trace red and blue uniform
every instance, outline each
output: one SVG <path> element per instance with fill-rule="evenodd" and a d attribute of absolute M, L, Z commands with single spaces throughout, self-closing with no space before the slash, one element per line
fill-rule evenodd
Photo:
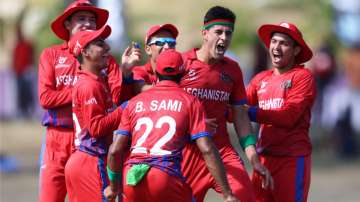
<path fill-rule="evenodd" d="M 124 187 L 125 201 L 160 201 L 184 202 L 192 200 L 191 190 L 185 182 L 181 171 L 182 151 L 185 145 L 201 137 L 210 135 L 206 131 L 205 118 L 205 114 L 199 101 L 194 97 L 186 93 L 175 82 L 169 81 L 161 81 L 152 88 L 138 95 L 130 100 L 123 112 L 121 123 L 115 134 L 128 136 L 131 140 L 130 157 L 125 163 L 124 173 L 126 173 L 133 164 L 146 164 L 152 166 L 140 183 L 134 186 L 126 185 L 125 179 L 123 185 Z"/>
<path fill-rule="evenodd" d="M 73 89 L 73 116 L 75 128 L 75 135 L 78 141 L 77 151 L 71 155 L 66 165 L 65 170 L 66 184 L 69 196 L 69 201 L 106 201 L 103 195 L 103 191 L 108 184 L 106 172 L 106 157 L 109 145 L 112 143 L 112 131 L 117 128 L 120 122 L 122 109 L 120 107 L 114 110 L 114 106 L 112 101 L 110 92 L 106 82 L 103 78 L 96 75 L 88 71 L 79 71 L 79 78 Z"/>
<path fill-rule="evenodd" d="M 261 72 L 254 77 L 247 88 L 247 94 L 249 105 L 252 105 L 249 110 L 250 119 L 261 124 L 258 141 L 256 147 L 261 161 L 269 170 L 274 180 L 275 189 L 273 191 L 262 189 L 261 182 L 261 176 L 255 172 L 252 178 L 258 202 L 271 198 L 275 201 L 306 201 L 310 183 L 311 155 L 312 148 L 309 136 L 309 131 L 311 115 L 311 109 L 315 99 L 316 94 L 314 77 L 310 71 L 302 66 L 299 65 L 282 74 L 276 76 L 273 69 Z"/>
<path fill-rule="evenodd" d="M 186 73 L 181 80 L 180 85 L 186 92 L 199 98 L 205 109 L 206 118 L 215 118 L 218 125 L 217 130 L 213 137 L 214 142 L 219 151 L 221 157 L 224 164 L 230 186 L 235 196 L 242 201 L 254 201 L 254 196 L 251 182 L 243 163 L 240 157 L 230 143 L 229 135 L 227 131 L 226 124 L 227 119 L 226 114 L 228 110 L 228 104 L 235 105 L 241 105 L 246 103 L 246 93 L 243 81 L 242 73 L 238 63 L 226 57 L 218 63 L 212 65 L 206 64 L 199 60 L 196 55 L 196 49 L 193 49 L 183 54 Z M 183 153 L 184 157 L 182 168 L 187 181 L 190 185 L 197 202 L 203 201 L 208 189 L 212 188 L 219 193 L 221 192 L 219 185 L 217 185 L 207 168 L 204 160 L 199 150 L 193 144 L 185 148 Z"/>
<path fill-rule="evenodd" d="M 123 102 L 129 100 L 137 94 L 136 89 L 136 85 L 141 84 L 153 85 L 157 82 L 157 78 L 155 74 L 152 69 L 150 62 L 149 62 L 142 66 L 136 66 L 132 69 L 132 73 L 131 74 L 128 78 L 123 78 L 123 81 L 121 95 L 121 102 Z"/>
<path fill-rule="evenodd" d="M 65 165 L 70 156 L 75 150 L 75 140 L 72 116 L 72 88 L 78 80 L 77 72 L 79 68 L 79 62 L 69 53 L 67 42 L 57 45 L 44 49 L 40 56 L 39 67 L 39 77 L 38 90 L 40 105 L 46 110 L 42 120 L 42 125 L 47 127 L 45 143 L 42 147 L 40 177 L 39 181 L 40 187 L 40 201 L 59 201 L 63 202 L 65 200 L 66 192 L 65 178 L 64 171 Z M 104 74 L 112 95 L 113 101 L 119 103 L 122 77 L 118 66 L 113 58 L 110 57 L 107 70 Z"/>

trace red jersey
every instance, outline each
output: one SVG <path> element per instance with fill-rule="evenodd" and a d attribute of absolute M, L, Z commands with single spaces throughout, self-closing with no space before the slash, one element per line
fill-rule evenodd
<path fill-rule="evenodd" d="M 133 68 L 131 76 L 128 78 L 123 78 L 123 82 L 121 94 L 121 102 L 123 102 L 129 100 L 137 94 L 135 89 L 135 85 L 139 83 L 144 83 L 149 85 L 153 85 L 157 82 L 157 78 L 155 74 L 152 70 L 151 65 L 152 64 L 148 63 L 142 66 L 137 66 Z"/>
<path fill-rule="evenodd" d="M 157 78 L 155 72 L 152 70 L 151 63 L 149 62 L 142 66 L 137 66 L 133 68 L 132 73 L 133 71 L 133 76 L 134 80 L 141 80 L 145 82 L 147 84 L 153 84 L 153 85 L 157 82 Z"/>
<path fill-rule="evenodd" d="M 206 64 L 197 59 L 196 53 L 197 49 L 193 49 L 183 54 L 185 60 L 184 61 L 186 72 L 182 79 L 180 84 L 185 90 L 187 92 L 199 98 L 204 106 L 207 118 L 215 118 L 218 125 L 217 131 L 214 135 L 214 141 L 218 148 L 224 145 L 230 144 L 226 126 L 226 117 L 228 104 L 237 105 L 246 104 L 246 94 L 243 79 L 242 72 L 238 63 L 226 57 L 219 63 L 212 65 Z"/>
<path fill-rule="evenodd" d="M 311 114 L 311 109 L 315 99 L 316 94 L 315 83 L 312 73 L 307 69 L 302 66 L 297 66 L 280 75 L 274 75 L 273 69 L 261 72 L 254 77 L 247 88 L 248 104 L 258 106 L 249 108 L 250 119 L 261 124 L 257 149 L 260 153 L 272 155 L 289 156 L 301 156 L 311 154 L 311 145 L 309 135 L 309 130 Z"/>
<path fill-rule="evenodd" d="M 95 155 L 106 155 L 108 146 L 112 143 L 112 131 L 119 125 L 121 116 L 121 109 L 120 107 L 113 112 L 114 106 L 111 97 L 110 91 L 106 82 L 102 77 L 99 77 L 88 71 L 79 71 L 79 78 L 73 89 L 72 95 L 73 99 L 73 117 L 75 128 L 75 146 L 79 146 L 79 150 Z"/>
<path fill-rule="evenodd" d="M 155 86 L 131 99 L 123 112 L 119 128 L 115 133 L 117 134 L 130 136 L 132 141 L 130 158 L 127 163 L 130 164 L 147 163 L 154 167 L 158 168 L 172 175 L 181 176 L 180 170 L 181 152 L 185 144 L 200 137 L 209 136 L 209 132 L 206 132 L 205 118 L 205 114 L 199 101 L 194 97 L 186 93 L 175 83 L 171 81 L 161 81 Z"/>
<path fill-rule="evenodd" d="M 44 49 L 40 56 L 39 67 L 39 78 L 38 91 L 40 104 L 46 111 L 43 117 L 42 124 L 45 126 L 54 126 L 72 128 L 73 124 L 71 113 L 72 113 L 71 105 L 72 99 L 71 91 L 78 78 L 77 73 L 80 65 L 76 59 L 70 53 L 66 42 L 61 45 L 57 45 Z M 108 66 L 105 73 L 107 82 L 110 87 L 114 102 L 119 104 L 122 76 L 119 67 L 114 58 L 110 57 Z"/>

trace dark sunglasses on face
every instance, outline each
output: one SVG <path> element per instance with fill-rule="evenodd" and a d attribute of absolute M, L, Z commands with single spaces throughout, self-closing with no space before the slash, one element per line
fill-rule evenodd
<path fill-rule="evenodd" d="M 149 46 L 154 44 L 154 45 L 158 46 L 162 46 L 161 47 L 165 45 L 165 44 L 169 44 L 167 45 L 171 48 L 174 48 L 176 45 L 176 40 L 172 38 L 157 38 L 153 40 L 148 43 Z"/>

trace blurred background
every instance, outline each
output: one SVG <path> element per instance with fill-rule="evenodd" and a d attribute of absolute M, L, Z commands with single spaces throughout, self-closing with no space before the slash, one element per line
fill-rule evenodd
<path fill-rule="evenodd" d="M 153 24 L 174 23 L 180 30 L 177 49 L 183 51 L 201 44 L 201 30 L 203 16 L 211 6 L 220 5 L 230 8 L 237 16 L 235 31 L 231 47 L 227 54 L 240 63 L 247 84 L 254 74 L 270 66 L 266 51 L 258 39 L 256 33 L 258 26 L 267 23 L 278 24 L 281 20 L 295 23 L 303 33 L 305 39 L 314 52 L 314 57 L 305 65 L 314 72 L 317 81 L 318 95 L 313 111 L 311 134 L 314 152 L 313 159 L 313 170 L 309 201 L 359 201 L 360 177 L 359 142 L 360 136 L 360 0 L 260 0 L 236 1 L 204 0 L 200 1 L 184 0 L 180 1 L 172 0 L 165 1 L 157 0 L 98 0 L 91 2 L 110 11 L 109 23 L 113 29 L 110 41 L 113 54 L 119 59 L 124 48 L 132 41 L 137 41 L 143 46 L 145 31 Z M 37 201 L 38 162 L 41 144 L 45 131 L 40 122 L 42 110 L 38 103 L 37 90 L 37 68 L 39 54 L 44 48 L 57 43 L 63 43 L 50 31 L 50 24 L 72 0 L 0 0 L 0 171 L 0 201 Z M 211 202 L 220 200 L 219 196 L 209 191 L 206 201 Z"/>

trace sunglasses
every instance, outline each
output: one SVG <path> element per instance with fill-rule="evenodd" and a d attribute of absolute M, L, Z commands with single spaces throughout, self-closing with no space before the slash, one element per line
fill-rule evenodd
<path fill-rule="evenodd" d="M 172 38 L 157 38 L 153 40 L 148 43 L 149 46 L 155 44 L 157 46 L 161 46 L 161 47 L 165 45 L 165 44 L 169 44 L 167 45 L 171 48 L 174 48 L 176 45 L 176 40 Z"/>

